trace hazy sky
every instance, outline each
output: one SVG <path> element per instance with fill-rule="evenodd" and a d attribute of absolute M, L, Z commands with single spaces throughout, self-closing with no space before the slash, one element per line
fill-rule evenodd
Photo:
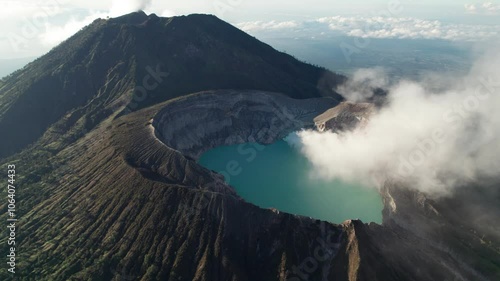
<path fill-rule="evenodd" d="M 303 27 L 305 23 L 321 23 L 325 25 L 323 33 L 340 28 L 340 32 L 353 36 L 411 38 L 420 36 L 422 38 L 436 38 L 443 37 L 458 40 L 476 40 L 470 35 L 490 36 L 494 25 L 500 24 L 500 1 L 450 0 L 435 1 L 427 0 L 420 1 L 412 0 L 353 0 L 347 1 L 329 0 L 295 1 L 275 0 L 271 1 L 257 0 L 190 0 L 176 1 L 142 0 L 49 0 L 45 1 L 35 0 L 0 0 L 0 59 L 30 57 L 41 55 L 60 42 L 74 33 L 97 17 L 116 16 L 140 9 L 163 16 L 169 16 L 196 13 L 205 13 L 214 14 L 227 21 L 236 24 L 250 32 L 266 29 L 295 28 L 294 32 L 308 32 Z M 361 24 L 379 16 L 393 18 L 391 25 L 383 27 L 384 19 L 378 18 L 377 28 L 369 32 L 351 31 L 359 28 Z M 415 33 L 415 23 L 428 29 L 423 35 Z M 466 34 L 456 34 L 465 28 Z M 414 30 L 406 30 L 412 26 Z"/>

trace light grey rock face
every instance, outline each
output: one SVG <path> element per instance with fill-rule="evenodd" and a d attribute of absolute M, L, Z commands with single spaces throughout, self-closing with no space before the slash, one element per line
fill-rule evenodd
<path fill-rule="evenodd" d="M 257 91 L 236 91 L 226 90 L 204 92 L 191 95 L 170 102 L 154 117 L 153 124 L 157 137 L 166 145 L 181 152 L 188 157 L 196 159 L 205 151 L 216 146 L 252 142 L 270 144 L 296 130 L 314 126 L 314 117 L 339 103 L 331 98 L 320 98 L 300 100 L 290 98 L 282 94 Z"/>
<path fill-rule="evenodd" d="M 376 108 L 374 104 L 370 103 L 361 103 L 343 102 L 332 108 L 329 109 L 315 118 L 314 119 L 316 127 L 319 131 L 325 131 L 329 130 L 338 131 L 351 130 L 358 126 L 364 126 L 371 115 L 375 112 Z"/>

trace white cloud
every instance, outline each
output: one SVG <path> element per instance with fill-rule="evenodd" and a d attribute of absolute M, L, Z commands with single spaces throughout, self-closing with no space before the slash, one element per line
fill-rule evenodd
<path fill-rule="evenodd" d="M 117 17 L 129 13 L 141 10 L 144 10 L 151 6 L 152 0 L 113 0 L 108 11 L 101 12 L 97 11 L 91 11 L 90 14 L 80 19 L 73 17 L 68 21 L 61 25 L 47 23 L 44 30 L 39 37 L 43 45 L 48 46 L 54 46 L 68 38 L 93 21 L 98 18 Z M 165 10 L 160 14 L 163 16 L 172 16 L 176 14 L 169 10 Z"/>
<path fill-rule="evenodd" d="M 472 14 L 493 15 L 497 15 L 500 11 L 500 4 L 496 4 L 490 1 L 486 2 L 485 2 L 478 4 L 465 4 L 464 7 L 466 11 L 466 13 Z"/>
<path fill-rule="evenodd" d="M 71 18 L 69 21 L 62 25 L 56 25 L 47 23 L 43 32 L 39 36 L 41 43 L 45 46 L 51 47 L 56 45 L 68 38 L 74 34 L 82 28 L 89 24 L 93 21 L 98 18 L 104 18 L 108 16 L 108 13 L 104 13 L 94 12 L 87 16 L 82 18 L 83 19 Z"/>
<path fill-rule="evenodd" d="M 55 16 L 63 13 L 68 12 L 68 8 L 62 5 L 56 0 L 51 0 L 43 2 L 35 1 L 16 1 L 11 0 L 7 1 L 0 1 L 0 5 L 2 5 L 2 9 L 0 9 L 0 17 L 2 21 L 11 20 L 21 19 L 26 20 L 31 20 L 43 17 L 50 16 Z"/>
<path fill-rule="evenodd" d="M 487 12 L 495 14 L 499 11 L 500 11 L 500 6 L 499 4 L 495 4 L 492 2 L 486 2 L 482 4 L 482 8 L 486 10 Z"/>
<path fill-rule="evenodd" d="M 473 14 L 477 13 L 477 8 L 475 4 L 465 4 L 464 7 L 467 13 L 469 13 Z"/>
<path fill-rule="evenodd" d="M 46 1 L 36 0 L 17 1 L 9 0 L 4 1 L 0 0 L 0 4 L 5 8 L 0 10 L 0 23 L 3 32 L 0 37 L 0 53 L 8 58 L 35 56 L 42 54 L 80 30 L 82 28 L 98 18 L 114 17 L 140 10 L 148 10 L 148 12 L 158 12 L 162 16 L 172 16 L 177 14 L 161 4 L 152 5 L 153 0 L 127 0 L 123 1 L 117 0 L 89 1 L 77 0 L 73 1 L 65 0 L 50 0 Z"/>
<path fill-rule="evenodd" d="M 23 1 L 7 0 L 0 0 L 3 9 L 0 10 L 0 54 L 8 58 L 40 55 L 63 40 L 67 38 L 97 17 L 117 16 L 141 9 L 167 17 L 178 15 L 179 9 L 186 11 L 188 4 L 179 4 L 167 3 L 157 0 L 97 0 L 27 0 Z M 275 35 L 289 35 L 293 38 L 303 36 L 311 38 L 318 38 L 340 34 L 352 36 L 380 38 L 420 38 L 477 41 L 499 35 L 500 29 L 498 25 L 459 25 L 444 24 L 434 21 L 424 21 L 412 18 L 354 17 L 345 17 L 329 17 L 307 21 L 268 21 L 246 22 L 237 25 L 244 30 L 250 32 L 262 33 L 269 32 Z M 498 6 L 489 1 L 473 6 L 491 14 L 498 12 Z"/>
<path fill-rule="evenodd" d="M 431 39 L 443 39 L 457 41 L 478 41 L 491 38 L 499 35 L 499 26 L 476 25 L 454 24 L 446 24 L 436 20 L 432 21 L 412 18 L 396 18 L 374 17 L 369 18 L 361 17 L 331 17 L 327 18 L 323 18 L 317 21 L 328 24 L 329 29 L 345 33 L 346 35 L 367 38 L 390 38 Z"/>
<path fill-rule="evenodd" d="M 140 10 L 144 10 L 150 6 L 152 2 L 152 0 L 113 0 L 111 7 L 109 12 L 112 17 L 120 16 L 128 13 L 135 12 Z"/>
<path fill-rule="evenodd" d="M 304 131 L 299 133 L 303 144 L 302 151 L 315 167 L 316 176 L 329 179 L 338 178 L 348 181 L 360 181 L 371 186 L 381 186 L 388 178 L 410 183 L 412 187 L 429 194 L 439 196 L 453 191 L 456 187 L 483 177 L 499 176 L 500 172 L 500 111 L 500 57 L 495 48 L 475 64 L 469 74 L 464 77 L 447 77 L 455 82 L 445 89 L 437 91 L 429 89 L 424 81 L 420 82 L 402 81 L 389 88 L 389 105 L 371 117 L 366 125 L 353 131 L 337 134 L 330 132 Z M 359 80 L 379 85 L 385 81 L 380 79 L 381 75 L 365 72 L 359 75 Z M 360 96 L 354 92 L 354 97 Z M 345 89 L 352 90 L 353 86 Z"/>
<path fill-rule="evenodd" d="M 262 21 L 256 21 L 252 22 L 245 22 L 237 24 L 236 26 L 241 29 L 248 32 L 259 31 L 273 30 L 284 29 L 291 29 L 296 28 L 300 26 L 300 24 L 294 21 L 285 21 L 281 22 L 277 21 L 270 21 L 266 22 Z"/>
<path fill-rule="evenodd" d="M 237 26 L 247 32 L 259 32 L 263 33 L 279 29 L 284 31 L 294 31 L 295 35 L 299 30 L 304 33 L 327 36 L 338 34 L 356 37 L 368 38 L 429 39 L 442 39 L 456 41 L 480 41 L 490 39 L 500 35 L 500 25 L 481 25 L 453 24 L 443 23 L 437 20 L 426 20 L 407 17 L 384 17 L 376 16 L 372 17 L 356 16 L 335 16 L 331 17 L 324 17 L 313 21 L 301 22 L 279 22 L 275 21 L 265 22 L 246 22 L 238 24 Z"/>
<path fill-rule="evenodd" d="M 377 88 L 386 88 L 389 83 L 389 79 L 382 68 L 378 67 L 379 68 L 361 69 L 357 70 L 350 78 L 346 83 L 337 88 L 337 92 L 344 96 L 348 100 L 353 102 L 357 102 L 369 99 L 373 94 L 373 90 Z"/>
<path fill-rule="evenodd" d="M 171 10 L 167 9 L 166 9 L 162 11 L 159 16 L 164 17 L 169 17 L 176 16 L 177 14 L 177 13 Z"/>

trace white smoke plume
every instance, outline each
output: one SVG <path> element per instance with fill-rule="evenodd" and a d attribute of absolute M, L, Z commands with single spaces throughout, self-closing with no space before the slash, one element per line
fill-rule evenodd
<path fill-rule="evenodd" d="M 357 102 L 366 100 L 372 97 L 374 89 L 381 88 L 386 88 L 389 83 L 389 79 L 385 73 L 383 68 L 374 68 L 372 69 L 360 69 L 354 73 L 350 79 L 345 83 L 339 87 L 338 87 L 337 91 L 341 94 L 348 100 L 353 102 Z"/>
<path fill-rule="evenodd" d="M 394 179 L 408 182 L 411 187 L 435 196 L 450 194 L 455 187 L 466 184 L 479 178 L 500 176 L 500 55 L 495 51 L 487 53 L 477 61 L 465 77 L 454 77 L 452 86 L 436 91 L 435 85 L 429 87 L 424 83 L 409 81 L 402 81 L 389 87 L 389 104 L 373 115 L 365 127 L 340 134 L 329 132 L 322 133 L 311 130 L 299 132 L 302 144 L 301 150 L 314 165 L 316 176 L 328 179 L 337 178 L 348 181 L 356 181 L 373 186 L 381 186 L 386 179 Z M 376 82 L 371 86 L 383 86 L 386 80 L 379 70 L 371 71 L 364 70 L 353 77 L 353 81 L 342 88 L 348 99 L 356 101 L 366 96 L 366 89 L 370 87 L 370 81 Z M 354 89 L 361 80 L 363 87 Z M 445 84 L 450 85 L 448 76 Z"/>
<path fill-rule="evenodd" d="M 140 10 L 144 10 L 150 6 L 152 2 L 152 0 L 113 0 L 112 5 L 110 9 L 110 15 L 113 17 L 119 16 L 133 12 L 136 12 Z"/>

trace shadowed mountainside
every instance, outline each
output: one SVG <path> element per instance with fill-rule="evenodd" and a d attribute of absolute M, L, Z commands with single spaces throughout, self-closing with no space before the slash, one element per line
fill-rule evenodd
<path fill-rule="evenodd" d="M 294 98 L 329 96 L 341 101 L 341 96 L 332 90 L 345 77 L 301 62 L 286 54 L 280 52 L 211 15 L 195 15 L 167 18 L 160 18 L 153 14 L 148 16 L 143 11 L 113 19 L 98 19 L 48 53 L 7 77 L 0 86 L 0 130 L 8 132 L 0 141 L 0 157 L 5 157 L 21 150 L 41 137 L 51 125 L 58 139 L 54 135 L 51 149 L 57 150 L 72 142 L 94 127 L 124 104 L 128 105 L 127 112 L 190 93 L 213 89 L 251 89 L 280 92 Z"/>
<path fill-rule="evenodd" d="M 136 113 L 131 112 L 200 90 L 226 88 L 277 91 L 294 98 L 329 97 L 333 101 L 342 98 L 332 90 L 344 77 L 301 62 L 274 49 L 213 16 L 203 15 L 163 18 L 138 12 L 114 19 L 98 19 L 42 57 L 10 75 L 0 85 L 0 129 L 10 131 L 0 141 L 1 164 L 12 163 L 16 165 L 20 220 L 17 239 L 19 244 L 17 278 L 21 280 L 111 280 L 135 279 L 139 276 L 152 280 L 161 277 L 179 280 L 251 280 L 265 276 L 270 280 L 285 273 L 279 273 L 311 254 L 310 243 L 328 231 L 340 238 L 341 228 L 311 219 L 260 209 L 244 202 L 220 178 L 157 141 L 146 124 L 162 106 Z M 166 174 L 157 173 L 161 167 L 167 170 Z M 2 279 L 11 277 L 5 272 L 1 272 Z M 0 206 L 4 211 L 8 206 L 2 202 Z M 248 254 L 240 254 L 246 246 Z"/>
<path fill-rule="evenodd" d="M 447 210 L 458 201 L 434 202 L 415 192 L 399 190 L 397 184 L 388 185 L 382 192 L 385 204 L 383 225 L 365 224 L 359 221 L 347 221 L 340 225 L 257 207 L 242 200 L 221 176 L 200 166 L 193 160 L 200 149 L 228 142 L 242 142 L 251 138 L 264 143 L 271 142 L 293 129 L 314 125 L 314 118 L 329 107 L 334 107 L 341 98 L 331 89 L 346 78 L 298 61 L 275 50 L 212 16 L 194 15 L 183 17 L 161 18 L 140 12 L 114 19 L 96 21 L 42 57 L 7 78 L 0 88 L 0 129 L 13 132 L 0 140 L 1 165 L 15 164 L 19 222 L 17 233 L 18 249 L 17 280 L 294 280 L 495 280 L 499 271 L 498 246 L 490 236 L 464 231 L 473 225 L 469 219 L 458 224 L 461 213 Z M 193 132 L 192 146 L 180 147 L 181 142 L 171 136 L 188 137 Z M 7 206 L 4 202 L 0 203 L 4 222 Z M 0 279 L 7 280 L 12 276 L 1 270 Z M 193 116 L 181 109 L 192 104 Z M 234 88 L 228 92 L 204 90 Z M 452 242 L 446 242 L 446 235 L 454 235 Z M 0 242 L 6 251 L 6 241 L 1 237 Z M 259 134 L 265 129 L 271 134 Z"/>

